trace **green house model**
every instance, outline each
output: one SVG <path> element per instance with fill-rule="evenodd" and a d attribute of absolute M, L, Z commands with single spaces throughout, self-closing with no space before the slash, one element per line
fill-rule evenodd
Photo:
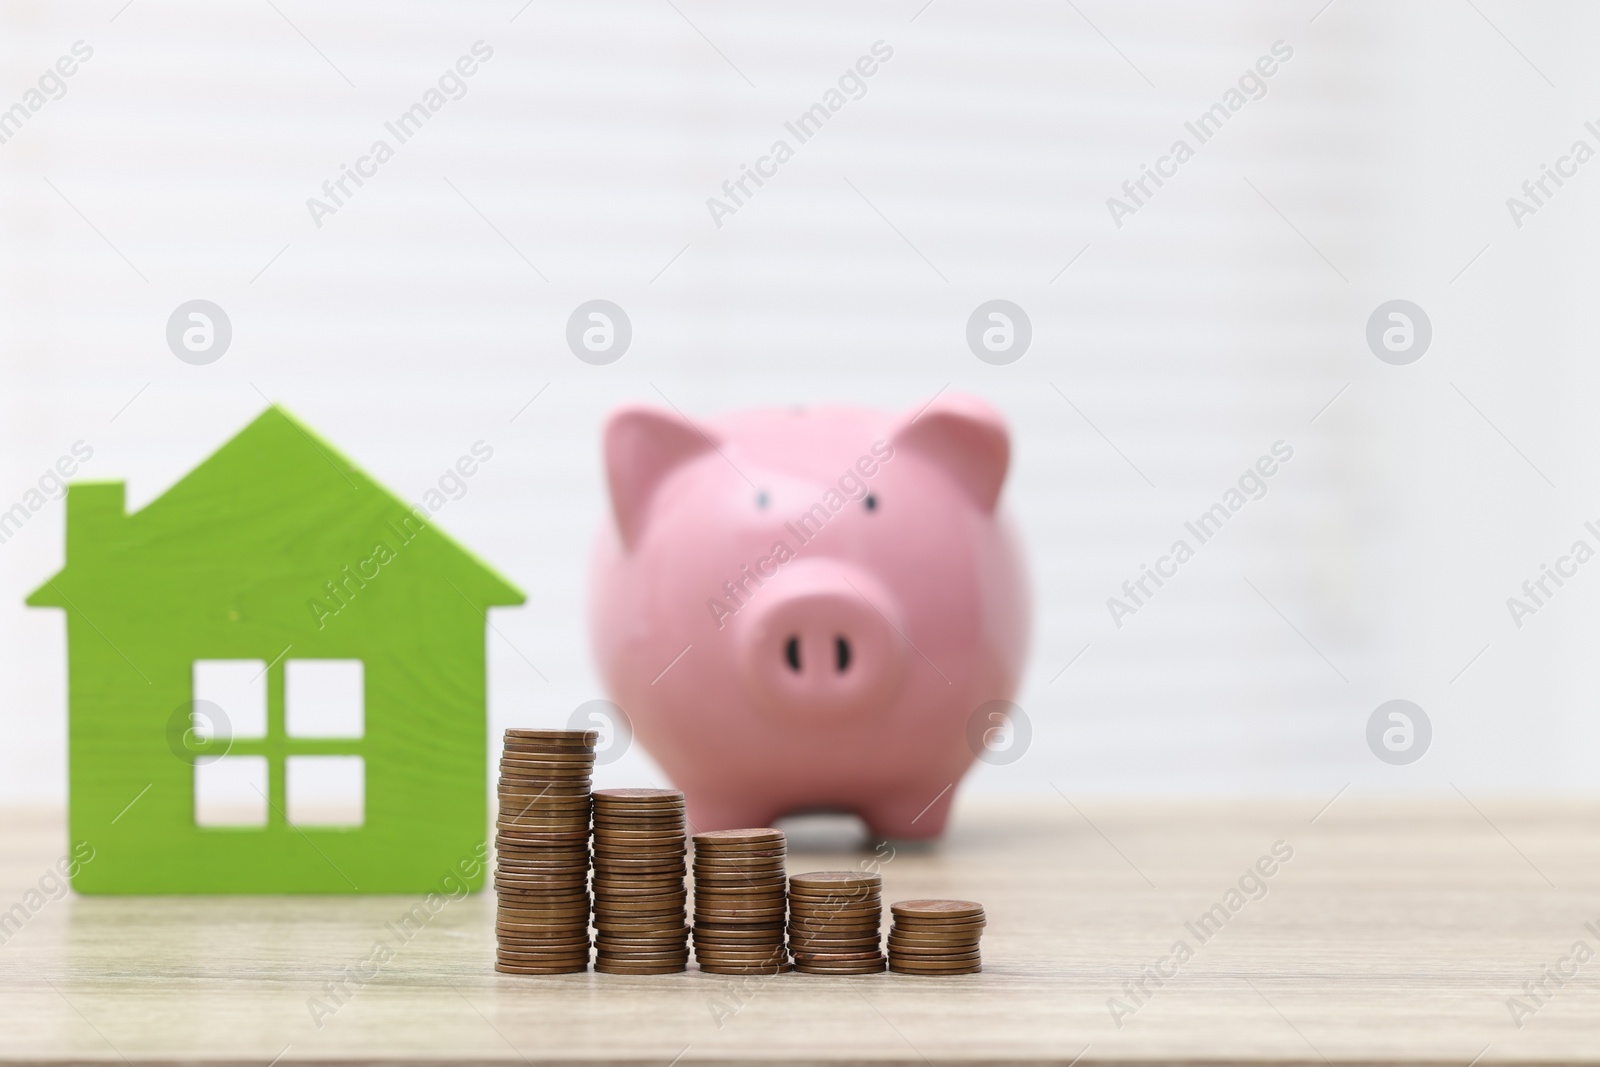
<path fill-rule="evenodd" d="M 126 514 L 123 483 L 74 483 L 67 493 L 66 567 L 29 596 L 27 604 L 65 608 L 68 625 L 70 834 L 96 850 L 72 881 L 80 893 L 406 893 L 433 890 L 449 878 L 481 889 L 487 817 L 486 635 L 488 607 L 523 603 L 522 594 L 427 522 L 428 514 L 389 493 L 275 405 L 164 494 L 135 514 Z"/>

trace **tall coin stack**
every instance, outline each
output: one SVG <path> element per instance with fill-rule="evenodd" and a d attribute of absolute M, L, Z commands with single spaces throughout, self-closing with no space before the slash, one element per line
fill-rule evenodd
<path fill-rule="evenodd" d="M 664 789 L 610 789 L 594 792 L 594 910 L 597 935 L 596 971 L 620 974 L 656 974 L 684 971 L 688 961 L 685 876 L 686 837 L 683 793 Z"/>
<path fill-rule="evenodd" d="M 863 974 L 883 972 L 885 960 L 881 950 L 881 876 L 861 871 L 833 871 L 797 875 L 789 878 L 789 945 L 797 972 L 816 974 Z"/>
<path fill-rule="evenodd" d="M 970 974 L 981 971 L 979 942 L 986 920 L 984 908 L 976 902 L 953 900 L 910 900 L 892 904 L 893 924 L 889 936 L 889 967 L 894 973 L 932 975 Z"/>
<path fill-rule="evenodd" d="M 510 729 L 505 732 L 498 787 L 495 884 L 498 902 L 496 971 L 518 974 L 556 974 L 587 970 L 590 956 L 588 871 L 591 774 L 598 731 Z"/>
<path fill-rule="evenodd" d="M 784 943 L 786 838 L 781 830 L 764 828 L 708 832 L 695 835 L 694 874 L 695 897 L 694 936 L 695 956 L 701 972 L 735 975 L 772 974 L 790 970 Z"/>

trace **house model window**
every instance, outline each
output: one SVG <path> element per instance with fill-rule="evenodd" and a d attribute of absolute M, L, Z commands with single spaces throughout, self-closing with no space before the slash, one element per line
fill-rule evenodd
<path fill-rule="evenodd" d="M 365 808 L 365 765 L 360 743 L 364 736 L 364 671 L 360 659 L 286 659 L 278 671 L 265 660 L 197 660 L 192 663 L 193 731 L 202 739 L 224 742 L 222 755 L 196 760 L 194 768 L 194 818 L 203 827 L 265 827 L 282 824 L 310 827 L 353 827 L 363 825 Z"/>

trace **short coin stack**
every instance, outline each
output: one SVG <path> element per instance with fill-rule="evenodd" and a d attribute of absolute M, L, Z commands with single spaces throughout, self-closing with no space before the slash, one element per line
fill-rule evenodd
<path fill-rule="evenodd" d="M 588 853 L 591 776 L 598 731 L 511 729 L 505 733 L 498 788 L 495 885 L 498 900 L 496 970 L 515 974 L 555 974 L 587 970 L 590 952 L 589 930 Z"/>
<path fill-rule="evenodd" d="M 685 971 L 688 958 L 686 914 L 684 797 L 680 791 L 660 789 L 611 789 L 594 792 L 594 908 L 597 937 L 596 971 L 619 974 L 658 974 Z"/>
<path fill-rule="evenodd" d="M 786 837 L 781 830 L 762 828 L 718 831 L 695 835 L 694 875 L 695 903 L 693 936 L 697 963 L 702 972 L 735 975 L 772 974 L 790 970 L 784 946 Z"/>
<path fill-rule="evenodd" d="M 889 935 L 889 968 L 895 973 L 929 975 L 971 974 L 981 971 L 979 941 L 986 921 L 983 906 L 975 902 L 956 900 L 909 900 L 892 904 L 893 925 Z"/>
<path fill-rule="evenodd" d="M 789 945 L 797 971 L 812 974 L 862 974 L 882 972 L 884 968 L 880 928 L 882 905 L 880 875 L 860 871 L 832 871 L 797 875 L 789 878 Z"/>

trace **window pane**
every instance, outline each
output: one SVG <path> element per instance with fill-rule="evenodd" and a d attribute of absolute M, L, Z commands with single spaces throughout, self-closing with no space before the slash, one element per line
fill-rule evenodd
<path fill-rule="evenodd" d="M 285 664 L 285 702 L 286 730 L 289 736 L 307 738 L 361 738 L 364 734 L 364 672 L 361 660 L 332 660 L 290 659 Z"/>
<path fill-rule="evenodd" d="M 310 826 L 360 826 L 364 821 L 364 760 L 359 756 L 290 756 L 286 763 L 287 819 L 291 825 Z"/>
<path fill-rule="evenodd" d="M 220 758 L 198 761 L 194 767 L 195 823 L 200 826 L 264 826 L 267 821 L 268 770 L 266 756 L 226 756 Z"/>
<path fill-rule="evenodd" d="M 192 698 L 199 707 L 194 708 L 193 727 L 196 736 L 203 739 L 260 738 L 266 735 L 266 661 L 251 659 L 234 660 L 194 660 L 192 671 Z"/>

